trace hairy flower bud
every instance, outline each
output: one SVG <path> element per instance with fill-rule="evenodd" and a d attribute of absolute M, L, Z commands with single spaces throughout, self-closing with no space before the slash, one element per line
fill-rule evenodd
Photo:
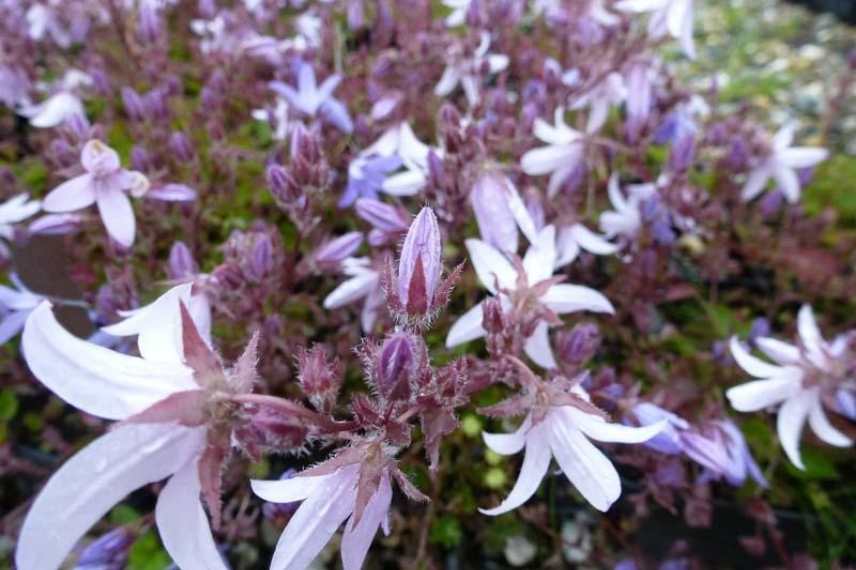
<path fill-rule="evenodd" d="M 322 345 L 316 345 L 308 350 L 304 349 L 298 355 L 298 378 L 302 390 L 316 408 L 322 411 L 330 411 L 334 405 L 342 382 L 342 369 L 338 360 L 330 362 L 325 349 Z"/>
<path fill-rule="evenodd" d="M 442 248 L 440 230 L 436 216 L 430 208 L 424 207 L 410 226 L 403 245 L 399 261 L 397 291 L 401 305 L 409 315 L 424 315 L 433 308 L 434 295 L 440 280 L 442 268 Z"/>
<path fill-rule="evenodd" d="M 409 380 L 412 375 L 417 360 L 413 344 L 413 338 L 407 334 L 396 334 L 386 339 L 379 352 L 376 367 L 375 383 L 378 390 L 385 399 L 401 399 L 406 397 L 409 392 Z"/>

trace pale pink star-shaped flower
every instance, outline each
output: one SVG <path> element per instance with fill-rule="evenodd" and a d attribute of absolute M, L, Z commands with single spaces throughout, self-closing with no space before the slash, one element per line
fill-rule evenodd
<path fill-rule="evenodd" d="M 81 164 L 86 172 L 65 182 L 50 192 L 43 201 L 43 209 L 48 212 L 56 213 L 69 212 L 83 209 L 95 203 L 109 235 L 123 247 L 128 248 L 133 244 L 135 235 L 135 219 L 128 193 L 136 197 L 144 195 L 150 186 L 148 180 L 142 173 L 127 170 L 121 167 L 119 156 L 114 150 L 98 140 L 90 140 L 84 147 L 81 154 Z"/>
<path fill-rule="evenodd" d="M 687 57 L 694 59 L 696 54 L 693 36 L 693 23 L 694 15 L 693 0 L 623 0 L 614 5 L 617 10 L 640 13 L 652 12 L 648 29 L 651 37 L 656 38 L 661 37 L 667 34 L 679 40 L 682 48 Z"/>

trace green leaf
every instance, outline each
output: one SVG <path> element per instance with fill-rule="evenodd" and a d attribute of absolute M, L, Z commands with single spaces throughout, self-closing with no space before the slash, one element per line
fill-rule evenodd
<path fill-rule="evenodd" d="M 129 554 L 128 562 L 127 566 L 128 570 L 163 570 L 171 565 L 171 559 L 162 547 L 158 539 L 153 531 L 150 530 L 139 537 L 132 545 Z"/>
<path fill-rule="evenodd" d="M 454 517 L 450 515 L 446 515 L 435 520 L 431 526 L 429 533 L 429 541 L 433 544 L 439 545 L 447 549 L 451 549 L 459 545 L 463 537 L 463 533 L 459 521 Z"/>
<path fill-rule="evenodd" d="M 16 395 L 12 390 L 7 388 L 0 391 L 0 421 L 7 421 L 14 418 L 19 408 L 19 404 Z"/>
<path fill-rule="evenodd" d="M 795 467 L 789 462 L 787 465 L 788 472 L 793 476 L 799 479 L 810 480 L 831 480 L 839 478 L 839 474 L 834 464 L 830 458 L 820 450 L 805 446 L 799 451 L 805 466 L 805 470 L 800 470 Z"/>

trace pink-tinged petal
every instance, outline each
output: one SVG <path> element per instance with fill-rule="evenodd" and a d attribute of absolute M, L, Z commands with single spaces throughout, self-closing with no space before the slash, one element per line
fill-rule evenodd
<path fill-rule="evenodd" d="M 597 255 L 609 255 L 618 251 L 618 246 L 608 241 L 603 237 L 593 232 L 585 226 L 581 224 L 575 224 L 569 229 L 577 243 L 585 250 Z"/>
<path fill-rule="evenodd" d="M 552 412 L 565 416 L 566 420 L 583 432 L 589 438 L 604 442 L 623 443 L 633 444 L 646 442 L 657 435 L 667 427 L 668 422 L 663 420 L 641 427 L 637 427 L 608 422 L 603 418 L 569 406 L 562 406 Z"/>
<path fill-rule="evenodd" d="M 588 440 L 585 435 L 561 416 L 556 416 L 552 411 L 545 421 L 550 427 L 550 447 L 561 469 L 583 497 L 597 509 L 605 512 L 620 495 L 621 491 L 620 479 L 614 467 L 607 457 Z"/>
<path fill-rule="evenodd" d="M 731 338 L 729 345 L 732 355 L 737 363 L 744 371 L 753 376 L 759 378 L 772 378 L 781 376 L 783 372 L 783 367 L 770 364 L 750 354 L 741 342 L 735 336 Z"/>
<path fill-rule="evenodd" d="M 94 139 L 87 142 L 84 146 L 81 153 L 81 163 L 87 172 L 96 173 L 104 175 L 115 173 L 120 170 L 121 165 L 119 156 L 117 152 L 97 139 Z"/>
<path fill-rule="evenodd" d="M 793 141 L 797 125 L 794 121 L 789 121 L 776 132 L 772 139 L 772 148 L 777 151 L 782 151 L 790 147 Z"/>
<path fill-rule="evenodd" d="M 42 207 L 46 212 L 59 213 L 73 211 L 88 207 L 95 202 L 95 192 L 91 175 L 87 174 L 83 174 L 67 181 L 57 187 L 48 194 L 44 199 L 42 203 Z"/>
<path fill-rule="evenodd" d="M 517 273 L 510 262 L 500 251 L 480 240 L 474 239 L 469 239 L 465 241 L 471 262 L 482 285 L 493 294 L 497 294 L 497 287 L 511 289 L 515 288 Z"/>
<path fill-rule="evenodd" d="M 130 247 L 133 243 L 135 235 L 135 222 L 134 213 L 128 196 L 120 190 L 110 190 L 97 193 L 96 201 L 100 215 L 109 235 L 117 242 L 124 247 Z"/>
<path fill-rule="evenodd" d="M 30 311 L 24 310 L 26 311 L 14 311 L 8 314 L 0 320 L 0 345 L 4 344 L 19 333 L 23 328 L 26 321 L 29 315 Z"/>
<path fill-rule="evenodd" d="M 367 271 L 343 282 L 326 297 L 323 304 L 324 308 L 329 310 L 339 308 L 367 296 L 378 284 L 378 273 Z"/>
<path fill-rule="evenodd" d="M 731 405 L 736 411 L 749 412 L 760 410 L 779 403 L 790 397 L 799 389 L 800 381 L 799 369 L 793 369 L 793 373 L 771 379 L 753 381 L 730 388 L 726 391 L 726 395 Z"/>
<path fill-rule="evenodd" d="M 526 445 L 526 436 L 532 425 L 531 416 L 527 415 L 523 422 L 515 432 L 508 434 L 495 434 L 486 432 L 482 432 L 482 436 L 485 443 L 492 451 L 501 455 L 513 455 L 519 452 Z"/>
<path fill-rule="evenodd" d="M 535 176 L 547 174 L 561 168 L 566 168 L 569 163 L 577 163 L 580 153 L 579 145 L 572 144 L 570 145 L 555 145 L 537 148 L 526 152 L 521 159 L 521 167 L 526 174 Z"/>
<path fill-rule="evenodd" d="M 589 134 L 594 134 L 604 125 L 608 117 L 610 106 L 609 100 L 604 99 L 596 99 L 591 105 L 586 127 L 586 132 Z"/>
<path fill-rule="evenodd" d="M 799 391 L 785 402 L 778 411 L 777 424 L 777 430 L 781 445 L 790 461 L 800 470 L 804 470 L 805 468 L 800 456 L 799 447 L 800 436 L 810 410 L 817 398 L 816 392 L 810 391 Z"/>
<path fill-rule="evenodd" d="M 108 419 L 123 419 L 145 409 L 174 392 L 198 388 L 188 368 L 171 364 L 149 362 L 143 359 L 119 353 L 75 337 L 69 333 L 55 320 L 50 303 L 45 302 L 33 310 L 25 326 L 22 338 L 22 350 L 33 375 L 65 401 L 88 413 Z"/>
<path fill-rule="evenodd" d="M 782 150 L 777 156 L 779 160 L 789 167 L 795 169 L 809 168 L 825 160 L 829 155 L 827 150 L 818 148 L 802 147 L 795 147 Z"/>
<path fill-rule="evenodd" d="M 277 503 L 286 503 L 302 501 L 315 493 L 334 474 L 314 476 L 296 476 L 289 479 L 273 480 L 250 480 L 251 486 L 254 493 L 265 501 Z"/>
<path fill-rule="evenodd" d="M 614 314 L 614 308 L 607 298 L 596 290 L 582 286 L 560 283 L 551 287 L 539 300 L 557 314 L 563 314 L 580 311 L 589 311 L 610 314 Z"/>
<path fill-rule="evenodd" d="M 450 329 L 446 341 L 446 347 L 451 348 L 475 339 L 483 337 L 486 333 L 482 325 L 483 319 L 483 306 L 481 302 L 469 310 L 456 321 Z"/>
<path fill-rule="evenodd" d="M 490 509 L 478 509 L 481 513 L 490 516 L 497 516 L 508 512 L 527 502 L 537 490 L 550 465 L 551 455 L 547 432 L 548 428 L 545 421 L 531 428 L 527 436 L 524 458 L 518 478 L 510 493 L 497 507 Z"/>
<path fill-rule="evenodd" d="M 138 335 L 138 346 L 141 356 L 147 360 L 180 364 L 183 362 L 182 334 L 178 300 L 189 303 L 191 297 L 192 283 L 187 283 L 172 288 L 148 305 L 125 314 L 127 318 L 113 325 L 102 327 L 102 330 L 113 336 L 131 336 Z"/>
<path fill-rule="evenodd" d="M 787 201 L 794 203 L 798 202 L 800 195 L 800 185 L 799 180 L 796 174 L 791 168 L 780 166 L 773 171 L 773 175 Z"/>
<path fill-rule="evenodd" d="M 354 525 L 354 516 L 350 518 L 343 534 L 341 545 L 341 553 L 344 570 L 359 570 L 362 566 L 375 535 L 388 514 L 392 496 L 392 490 L 388 473 L 384 472 L 381 476 L 379 486 L 368 502 L 356 527 Z"/>
<path fill-rule="evenodd" d="M 356 486 L 358 478 L 358 466 L 354 465 L 340 468 L 330 477 L 309 497 L 300 506 L 292 517 L 277 544 L 270 566 L 271 570 L 304 570 L 318 555 L 337 530 L 352 512 L 356 498 Z"/>
<path fill-rule="evenodd" d="M 524 350 L 528 357 L 540 366 L 546 369 L 555 369 L 557 365 L 551 349 L 549 335 L 549 328 L 547 322 L 541 321 L 536 326 L 531 336 L 527 338 L 524 346 Z"/>
<path fill-rule="evenodd" d="M 820 398 L 816 397 L 809 413 L 809 423 L 811 428 L 817 436 L 820 439 L 826 443 L 838 447 L 848 447 L 853 444 L 852 440 L 847 436 L 841 432 L 831 424 L 825 412 Z"/>
<path fill-rule="evenodd" d="M 186 569 L 225 570 L 227 567 L 219 553 L 213 538 L 208 519 L 200 499 L 200 486 L 197 458 L 193 458 L 172 476 L 161 492 L 156 505 L 155 517 L 159 533 L 165 548 L 177 567 Z"/>
<path fill-rule="evenodd" d="M 556 258 L 556 244 L 555 229 L 553 225 L 548 225 L 539 232 L 535 241 L 531 244 L 526 253 L 523 260 L 523 265 L 526 272 L 529 285 L 533 285 L 552 276 Z"/>
<path fill-rule="evenodd" d="M 554 198 L 558 193 L 561 187 L 572 174 L 577 167 L 577 159 L 575 158 L 564 166 L 557 169 L 551 174 L 548 184 L 547 191 L 548 198 Z"/>
<path fill-rule="evenodd" d="M 746 181 L 741 194 L 741 198 L 745 201 L 751 201 L 761 193 L 765 188 L 770 177 L 770 171 L 766 166 L 762 166 L 751 171 Z"/>
<path fill-rule="evenodd" d="M 760 350 L 767 356 L 781 365 L 797 364 L 800 360 L 800 351 L 797 346 L 781 341 L 771 337 L 760 337 L 755 339 L 755 343 Z"/>
<path fill-rule="evenodd" d="M 824 368 L 826 363 L 823 347 L 827 344 L 821 334 L 814 315 L 813 310 L 810 305 L 803 305 L 798 312 L 798 321 L 797 323 L 799 336 L 808 357 L 812 363 L 819 367 Z"/>
<path fill-rule="evenodd" d="M 200 451 L 204 443 L 204 430 L 164 424 L 124 425 L 95 440 L 67 461 L 50 479 L 36 499 L 25 520 L 19 536 L 16 557 L 17 567 L 23 570 L 52 570 L 58 568 L 76 543 L 91 526 L 129 493 L 147 484 L 161 480 L 176 472 L 192 457 Z"/>

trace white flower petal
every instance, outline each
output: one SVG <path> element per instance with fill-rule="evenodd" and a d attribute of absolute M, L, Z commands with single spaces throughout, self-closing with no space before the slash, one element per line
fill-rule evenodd
<path fill-rule="evenodd" d="M 88 413 L 108 419 L 122 419 L 139 412 L 177 391 L 198 389 L 189 368 L 172 364 L 149 362 L 143 359 L 119 353 L 80 339 L 70 334 L 56 321 L 49 303 L 45 302 L 33 310 L 25 326 L 22 338 L 22 349 L 26 360 L 35 377 L 62 399 Z"/>
<path fill-rule="evenodd" d="M 100 215 L 109 235 L 122 246 L 128 248 L 133 244 L 135 235 L 135 216 L 128 196 L 121 190 L 97 192 L 96 201 Z"/>
<path fill-rule="evenodd" d="M 42 207 L 46 212 L 59 213 L 73 211 L 85 208 L 91 205 L 95 202 L 95 191 L 92 182 L 92 177 L 88 174 L 83 174 L 67 181 L 61 184 L 50 192 L 44 199 L 42 203 Z"/>
<path fill-rule="evenodd" d="M 526 174 L 535 176 L 547 174 L 561 168 L 567 167 L 571 163 L 576 163 L 581 154 L 579 145 L 575 144 L 569 145 L 554 145 L 541 147 L 527 151 L 521 158 L 521 167 Z"/>
<path fill-rule="evenodd" d="M 589 503 L 599 510 L 605 512 L 620 495 L 621 491 L 620 479 L 614 467 L 607 457 L 590 442 L 580 430 L 566 422 L 564 418 L 551 412 L 545 421 L 550 427 L 550 446 L 559 465 L 570 481 Z"/>
<path fill-rule="evenodd" d="M 745 183 L 741 193 L 741 198 L 747 202 L 752 200 L 760 194 L 765 188 L 770 177 L 771 172 L 766 166 L 762 166 L 751 171 Z"/>
<path fill-rule="evenodd" d="M 556 258 L 556 246 L 555 229 L 553 225 L 548 225 L 539 232 L 535 241 L 531 244 L 526 253 L 523 260 L 523 265 L 526 272 L 529 285 L 533 285 L 552 276 Z"/>
<path fill-rule="evenodd" d="M 810 410 L 817 398 L 817 394 L 812 391 L 800 391 L 785 401 L 779 410 L 777 420 L 777 430 L 781 445 L 790 461 L 799 469 L 804 470 L 805 468 L 800 456 L 799 443 L 801 433 Z"/>
<path fill-rule="evenodd" d="M 147 484 L 161 480 L 174 473 L 202 448 L 204 441 L 204 430 L 165 424 L 129 424 L 111 431 L 89 444 L 70 459 L 53 475 L 37 497 L 25 520 L 18 539 L 16 558 L 17 567 L 23 570 L 50 570 L 58 568 L 76 543 L 89 528 L 129 493 Z"/>
<path fill-rule="evenodd" d="M 423 189 L 426 183 L 426 176 L 421 170 L 412 169 L 387 177 L 382 186 L 383 192 L 393 196 L 411 196 L 416 194 Z"/>
<path fill-rule="evenodd" d="M 517 273 L 506 257 L 497 249 L 478 239 L 467 239 L 465 242 L 471 262 L 482 285 L 493 294 L 497 294 L 497 287 L 511 289 L 515 288 Z"/>
<path fill-rule="evenodd" d="M 656 436 L 669 424 L 664 419 L 642 427 L 627 426 L 622 424 L 608 422 L 600 417 L 569 406 L 562 406 L 552 412 L 564 415 L 571 424 L 575 426 L 589 438 L 604 442 L 627 443 L 643 443 Z"/>
<path fill-rule="evenodd" d="M 540 366 L 546 369 L 555 369 L 557 365 L 551 349 L 549 335 L 549 328 L 546 322 L 542 321 L 537 324 L 532 335 L 526 339 L 524 350 L 531 360 Z"/>
<path fill-rule="evenodd" d="M 758 380 L 742 384 L 731 388 L 726 391 L 726 395 L 731 405 L 736 411 L 749 412 L 760 410 L 779 403 L 792 396 L 799 388 L 799 369 L 794 369 L 795 373 L 766 380 Z"/>
<path fill-rule="evenodd" d="M 195 457 L 171 477 L 161 492 L 156 505 L 155 516 L 158 529 L 163 544 L 176 566 L 187 569 L 226 570 L 227 567 L 219 553 L 213 538 L 209 522 L 200 500 L 200 484 L 198 472 L 198 462 Z"/>
<path fill-rule="evenodd" d="M 810 426 L 819 439 L 828 444 L 839 447 L 848 447 L 852 445 L 852 440 L 847 436 L 841 432 L 831 424 L 825 412 L 820 398 L 818 397 L 811 408 L 809 414 L 809 422 Z"/>
<path fill-rule="evenodd" d="M 818 148 L 802 147 L 794 147 L 782 150 L 777 156 L 787 167 L 798 169 L 811 167 L 821 162 L 827 158 L 829 154 L 827 150 Z"/>
<path fill-rule="evenodd" d="M 341 545 L 341 552 L 343 564 L 343 570 L 360 570 L 376 533 L 388 514 L 392 496 L 392 489 L 389 478 L 389 474 L 385 471 L 382 475 L 377 489 L 368 501 L 358 525 L 354 526 L 354 516 L 350 518 L 343 534 Z"/>
<path fill-rule="evenodd" d="M 250 480 L 252 491 L 263 500 L 276 503 L 288 503 L 304 500 L 316 492 L 320 487 L 333 474 L 313 476 L 296 476 L 289 479 L 273 480 Z"/>
<path fill-rule="evenodd" d="M 755 339 L 755 343 L 760 350 L 767 356 L 782 365 L 797 364 L 800 360 L 800 352 L 797 346 L 781 341 L 771 337 L 760 337 Z"/>
<path fill-rule="evenodd" d="M 525 446 L 527 434 L 531 427 L 531 416 L 527 415 L 523 422 L 515 432 L 508 434 L 497 434 L 486 432 L 482 432 L 482 436 L 485 443 L 491 450 L 500 455 L 513 455 L 519 452 Z"/>
<path fill-rule="evenodd" d="M 551 287 L 539 300 L 548 307 L 559 314 L 563 314 L 580 311 L 589 311 L 610 314 L 614 314 L 614 308 L 607 298 L 596 290 L 583 286 L 560 283 Z"/>
<path fill-rule="evenodd" d="M 608 241 L 602 236 L 595 233 L 582 224 L 575 224 L 570 227 L 570 231 L 577 243 L 584 249 L 596 255 L 609 255 L 618 251 L 618 246 Z"/>
<path fill-rule="evenodd" d="M 446 347 L 450 348 L 484 336 L 486 332 L 483 327 L 483 305 L 481 302 L 469 310 L 456 321 L 449 330 L 446 341 Z"/>
<path fill-rule="evenodd" d="M 781 376 L 783 372 L 783 367 L 770 364 L 751 355 L 741 342 L 735 336 L 731 338 L 729 345 L 732 355 L 739 366 L 745 371 L 751 375 L 758 378 L 772 378 Z"/>
<path fill-rule="evenodd" d="M 514 486 L 509 494 L 497 507 L 490 509 L 478 509 L 481 513 L 490 516 L 497 516 L 508 512 L 527 502 L 537 490 L 547 471 L 550 463 L 551 455 L 547 432 L 549 428 L 544 421 L 530 429 L 526 441 L 526 447 L 520 472 Z"/>
<path fill-rule="evenodd" d="M 780 189 L 785 197 L 790 203 L 794 203 L 798 202 L 800 194 L 800 186 L 798 178 L 795 172 L 791 169 L 784 166 L 780 166 L 773 171 L 773 175 Z"/>
<path fill-rule="evenodd" d="M 372 289 L 377 286 L 379 277 L 377 273 L 373 272 L 365 272 L 343 282 L 326 297 L 323 304 L 324 308 L 329 310 L 339 308 L 367 296 Z"/>
<path fill-rule="evenodd" d="M 307 568 L 342 524 L 353 511 L 356 497 L 356 487 L 358 475 L 358 466 L 354 465 L 340 469 L 326 479 L 318 489 L 302 503 L 290 520 L 285 530 L 278 541 L 270 566 L 271 570 L 301 570 Z"/>

